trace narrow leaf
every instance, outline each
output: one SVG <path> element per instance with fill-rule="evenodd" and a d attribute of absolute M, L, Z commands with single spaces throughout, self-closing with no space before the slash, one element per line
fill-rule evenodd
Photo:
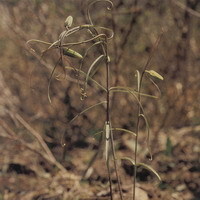
<path fill-rule="evenodd" d="M 173 147 L 172 141 L 171 141 L 170 137 L 167 137 L 166 145 L 165 154 L 165 155 L 170 156 L 172 155 Z"/>
<path fill-rule="evenodd" d="M 142 167 L 153 173 L 159 180 L 160 181 L 162 181 L 161 178 L 157 172 L 150 166 L 144 163 L 137 163 L 136 166 L 138 167 Z M 121 160 L 126 160 L 130 162 L 131 162 L 132 165 L 135 166 L 135 161 L 132 159 L 128 157 L 122 157 Z"/>
<path fill-rule="evenodd" d="M 93 136 L 95 136 L 103 133 L 103 131 L 98 131 L 100 132 L 96 132 Z"/>
<path fill-rule="evenodd" d="M 135 166 L 135 161 L 132 159 L 128 157 L 122 157 L 121 160 L 126 160 L 130 162 L 131 162 L 132 165 Z"/>
<path fill-rule="evenodd" d="M 149 77 L 148 76 L 149 79 L 156 88 L 158 91 L 161 96 L 161 92 L 157 84 Z"/>
<path fill-rule="evenodd" d="M 47 90 L 48 94 L 48 99 L 51 105 L 50 89 L 50 87 L 53 76 L 56 69 L 58 65 L 61 60 L 61 58 L 59 58 L 52 71 L 48 82 L 48 90 L 47 88 L 48 92 Z"/>
<path fill-rule="evenodd" d="M 37 42 L 35 43 L 40 43 L 48 45 L 51 45 L 52 43 L 47 42 L 40 40 L 35 39 L 31 39 L 27 41 L 26 44 L 32 43 Z"/>
<path fill-rule="evenodd" d="M 161 80 L 165 80 L 164 79 L 160 74 L 153 70 L 146 70 L 144 71 L 152 76 L 157 78 Z"/>
<path fill-rule="evenodd" d="M 150 147 L 150 130 L 149 123 L 145 115 L 143 114 L 138 115 L 140 116 L 141 118 L 142 116 L 145 121 L 147 133 L 147 148 L 150 155 L 150 160 L 152 160 L 152 155 Z"/>
<path fill-rule="evenodd" d="M 89 80 L 93 82 L 95 84 L 100 88 L 106 92 L 106 88 L 104 87 L 96 81 L 89 76 Z M 75 70 L 79 71 L 77 72 L 80 73 L 84 75 L 85 77 L 86 75 L 86 73 L 79 69 L 75 69 L 72 67 L 67 67 L 66 65 L 65 69 Z"/>
<path fill-rule="evenodd" d="M 81 63 L 79 67 L 79 70 L 82 70 L 82 65 L 83 67 L 84 61 L 85 59 L 88 54 L 88 53 L 93 47 L 102 43 L 102 41 L 99 41 L 95 43 L 88 47 L 85 52 L 83 56 L 83 60 L 82 58 Z M 90 75 L 90 77 L 91 77 L 91 76 Z"/>
<path fill-rule="evenodd" d="M 105 56 L 106 55 L 100 55 L 91 65 L 87 73 L 85 83 L 85 91 L 87 87 L 87 81 L 88 83 L 89 76 L 93 68 L 96 67 L 104 60 Z"/>
<path fill-rule="evenodd" d="M 56 41 L 52 43 L 51 44 L 46 51 L 51 49 L 52 47 L 56 47 L 56 49 L 59 42 L 59 40 Z"/>
<path fill-rule="evenodd" d="M 77 118 L 81 115 L 89 110 L 102 104 L 105 104 L 106 102 L 107 101 L 102 101 L 89 107 L 84 110 L 75 116 L 70 122 L 71 123 Z"/>
<path fill-rule="evenodd" d="M 156 96 L 143 93 L 137 93 L 139 92 L 129 87 L 125 87 L 117 86 L 115 87 L 111 87 L 109 90 L 113 92 L 126 92 L 132 94 L 141 94 L 139 95 L 153 98 L 157 99 L 159 97 Z"/>
<path fill-rule="evenodd" d="M 157 172 L 150 166 L 144 163 L 137 163 L 137 166 L 140 166 L 148 170 L 149 171 L 151 171 L 155 176 L 156 174 L 156 177 L 160 180 L 158 181 L 162 181 L 161 178 Z"/>
<path fill-rule="evenodd" d="M 117 131 L 121 131 L 129 133 L 135 136 L 137 135 L 133 132 L 129 130 L 121 128 L 112 128 L 111 130 Z"/>

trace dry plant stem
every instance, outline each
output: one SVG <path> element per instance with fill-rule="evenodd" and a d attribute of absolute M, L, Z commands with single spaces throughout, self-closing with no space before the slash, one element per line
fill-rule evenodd
<path fill-rule="evenodd" d="M 105 43 L 101 45 L 103 53 L 106 57 L 106 102 L 107 100 L 106 109 L 106 125 L 108 125 L 110 129 L 110 96 L 110 89 L 109 91 L 110 85 L 110 73 L 108 57 L 107 46 L 107 39 L 105 36 Z M 112 182 L 111 178 L 109 162 L 109 152 L 106 152 L 107 155 L 106 164 L 108 172 L 109 182 L 110 192 L 111 200 L 113 200 Z M 89 5 L 88 8 L 87 13 L 90 24 L 93 25 L 93 23 L 90 14 L 90 6 L 95 3 L 100 1 L 98 0 Z M 94 33 L 91 32 L 91 34 L 93 34 L 98 35 L 98 31 L 95 29 L 93 29 Z M 107 142 L 110 143 L 107 140 L 110 140 L 110 135 L 109 136 L 109 138 L 106 138 L 106 144 Z M 109 131 L 109 135 L 110 134 L 110 130 Z M 108 0 L 107 2 L 109 2 Z M 111 4 L 112 6 L 112 3 Z"/>
<path fill-rule="evenodd" d="M 36 148 L 32 146 L 23 141 L 22 139 L 18 137 L 16 133 L 11 129 L 10 129 L 8 124 L 2 120 L 0 120 L 0 124 L 8 134 L 9 135 L 4 136 L 0 136 L 1 137 L 3 137 L 11 140 L 15 140 L 17 141 L 26 148 L 42 157 L 45 160 L 50 163 L 54 165 L 64 173 L 66 172 L 66 170 L 60 163 L 55 160 L 50 159 L 48 155 L 43 152 L 39 151 L 41 150 L 34 149 Z"/>
<path fill-rule="evenodd" d="M 103 136 L 101 133 L 101 137 L 98 145 L 98 149 L 95 153 L 92 158 L 89 162 L 88 166 L 87 167 L 83 173 L 82 178 L 80 179 L 84 180 L 85 179 L 89 169 L 90 169 L 94 162 L 97 158 L 99 155 L 101 151 L 104 139 L 103 141 Z"/>
<path fill-rule="evenodd" d="M 33 136 L 37 139 L 39 143 L 47 154 L 51 160 L 54 160 L 55 159 L 51 152 L 50 151 L 48 147 L 40 135 L 40 134 L 35 131 L 22 117 L 18 114 L 15 115 L 15 116 L 18 121 L 31 133 L 32 133 Z"/>
<path fill-rule="evenodd" d="M 32 133 L 34 137 L 38 140 L 39 144 L 41 145 L 48 157 L 48 160 L 52 162 L 51 163 L 55 164 L 60 170 L 65 171 L 66 171 L 64 167 L 58 162 L 57 162 L 55 158 L 44 141 L 43 139 L 38 132 L 33 129 L 19 114 L 16 114 L 15 116 L 18 121 L 31 133 Z"/>
<path fill-rule="evenodd" d="M 114 145 L 113 136 L 111 129 L 110 118 L 110 68 L 108 59 L 106 61 L 106 83 L 107 97 L 107 101 L 106 118 L 106 123 L 109 124 L 109 138 L 111 145 L 112 154 L 114 162 L 114 166 L 117 179 L 118 187 L 120 195 L 120 199 L 123 200 L 122 191 L 120 181 L 117 165 L 116 160 Z M 106 58 L 108 58 L 108 55 L 107 48 L 105 50 L 106 54 Z M 109 170 L 109 158 L 108 160 L 108 170 Z M 109 180 L 110 178 L 110 172 L 108 171 L 109 175 Z M 112 189 L 111 191 L 111 200 L 112 198 Z M 111 179 L 110 181 L 110 185 L 112 186 Z M 106 43 L 107 45 L 107 40 Z"/>
<path fill-rule="evenodd" d="M 128 23 L 128 28 L 126 32 L 125 33 L 124 39 L 123 40 L 120 46 L 120 51 L 118 55 L 118 58 L 116 62 L 119 63 L 121 60 L 123 56 L 125 51 L 124 50 L 125 47 L 127 43 L 133 29 L 134 25 L 135 22 L 138 15 L 138 13 L 133 12 L 131 15 L 129 25 Z M 132 2 L 134 8 L 135 7 L 136 9 L 137 4 L 137 0 L 136 0 Z"/>
<path fill-rule="evenodd" d="M 106 161 L 106 164 L 108 172 L 109 183 L 110 193 L 111 200 L 113 200 L 113 194 L 112 187 L 112 183 L 110 170 L 109 159 L 110 161 L 109 155 L 108 153 L 108 157 Z"/>
<path fill-rule="evenodd" d="M 138 90 L 138 107 L 137 118 L 136 131 L 135 146 L 134 159 L 135 161 L 133 181 L 133 200 L 135 200 L 136 185 L 137 171 L 137 154 L 138 142 L 139 128 L 140 122 L 141 108 L 140 103 L 141 105 L 141 97 L 140 93 L 141 93 L 142 82 L 144 75 L 145 71 L 148 67 L 156 50 L 158 46 L 160 41 L 163 34 L 163 30 L 153 46 L 152 50 L 147 61 L 142 70 L 141 76 L 139 81 Z"/>
<path fill-rule="evenodd" d="M 140 118 L 141 110 L 139 104 L 138 107 L 138 111 L 137 115 L 138 115 L 137 119 L 136 130 L 135 147 L 134 158 L 135 162 L 134 169 L 133 184 L 133 200 L 135 200 L 136 184 L 137 168 L 137 152 L 138 138 L 139 130 Z M 140 95 L 138 95 L 138 98 L 140 102 Z"/>
<path fill-rule="evenodd" d="M 106 111 L 106 125 L 109 125 L 109 129 L 110 129 L 110 125 L 109 121 L 110 117 L 110 93 L 109 89 L 110 85 L 110 77 L 109 64 L 107 59 L 106 62 L 106 94 L 107 94 L 106 98 L 107 102 Z M 108 157 L 106 161 L 107 168 L 108 172 L 109 182 L 110 192 L 111 200 L 113 200 L 113 198 L 112 183 L 111 176 L 109 163 L 109 149 L 108 152 L 105 153 L 108 155 Z M 107 49 L 108 48 L 104 49 L 106 48 L 102 45 L 103 49 L 106 53 L 106 58 L 108 58 Z M 106 143 L 108 139 L 109 140 L 110 140 L 110 136 L 109 134 L 109 138 L 106 138 Z M 109 133 L 110 135 L 110 130 Z"/>
<path fill-rule="evenodd" d="M 117 158 L 116 157 L 114 145 L 114 140 L 113 136 L 112 127 L 110 129 L 110 136 L 111 148 L 113 156 L 114 162 L 114 166 L 117 179 L 118 189 L 119 189 L 120 199 L 123 200 L 123 196 L 121 186 L 121 182 L 120 177 L 118 171 L 117 163 L 116 162 Z"/>
<path fill-rule="evenodd" d="M 184 10 L 190 14 L 196 17 L 200 18 L 200 12 L 197 11 L 189 7 L 188 7 L 180 2 L 180 1 L 175 0 L 171 0 L 172 3 L 176 5 L 180 8 Z"/>

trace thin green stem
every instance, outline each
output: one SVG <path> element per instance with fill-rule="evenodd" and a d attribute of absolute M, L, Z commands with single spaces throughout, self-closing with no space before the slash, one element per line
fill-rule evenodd
<path fill-rule="evenodd" d="M 141 109 L 140 111 L 140 107 L 138 104 L 138 111 L 137 115 L 138 113 L 136 128 L 136 132 L 135 145 L 134 160 L 135 161 L 134 170 L 133 185 L 133 200 L 135 200 L 136 190 L 136 186 L 137 170 L 137 158 L 138 142 L 139 127 L 140 121 L 140 115 Z"/>
<path fill-rule="evenodd" d="M 117 160 L 115 152 L 114 143 L 113 133 L 112 131 L 112 127 L 110 124 L 110 138 L 111 146 L 113 157 L 114 163 L 115 173 L 117 178 L 117 182 L 120 196 L 120 199 L 123 200 L 123 196 L 121 186 L 121 182 L 120 177 L 118 172 L 118 168 L 116 160 Z"/>
<path fill-rule="evenodd" d="M 107 59 L 106 60 L 106 99 L 107 103 L 106 110 L 106 124 L 108 124 L 109 126 L 109 139 L 110 141 L 110 122 L 109 124 L 110 116 L 110 89 L 109 91 L 110 83 L 110 74 L 109 63 Z M 108 154 L 108 158 L 106 162 L 107 162 L 107 167 L 109 176 L 110 192 L 111 200 L 113 200 L 112 182 L 111 178 L 109 162 L 109 149 L 108 152 L 105 152 Z M 106 49 L 104 45 L 102 45 L 103 49 L 103 50 L 106 54 L 106 58 L 108 58 L 107 46 L 106 45 Z M 106 139 L 107 141 L 107 138 Z M 112 144 L 111 145 L 112 147 Z"/>
<path fill-rule="evenodd" d="M 106 160 L 106 164 L 108 172 L 109 183 L 110 193 L 111 200 L 113 200 L 113 196 L 112 183 L 110 170 L 109 159 L 109 153 L 108 155 L 108 159 Z"/>
<path fill-rule="evenodd" d="M 110 121 L 110 70 L 108 58 L 108 53 L 107 48 L 105 49 L 106 55 L 106 59 L 107 57 L 106 64 L 106 68 L 107 74 L 106 79 L 107 99 L 107 107 L 106 114 L 107 112 L 106 117 L 107 123 L 111 122 Z M 111 123 L 110 125 L 110 129 L 109 131 L 110 137 L 109 137 L 111 145 L 112 154 L 114 162 L 115 173 L 116 175 L 117 181 L 120 197 L 121 200 L 123 200 L 123 198 L 121 186 L 120 179 L 118 171 L 117 163 L 116 162 L 115 149 L 114 144 L 113 133 L 111 129 Z M 107 44 L 107 41 L 106 42 Z"/>
<path fill-rule="evenodd" d="M 141 77 L 138 77 L 138 106 L 137 119 L 136 130 L 135 147 L 134 158 L 135 162 L 133 182 L 133 200 L 135 200 L 136 191 L 136 187 L 137 169 L 137 159 L 138 141 L 139 129 L 140 121 L 140 117 L 142 113 L 141 112 L 141 92 L 142 82 L 144 75 L 146 69 L 148 68 L 154 54 L 156 49 L 157 49 L 159 43 L 163 34 L 163 30 L 161 33 L 154 44 L 151 52 L 147 60 L 147 61 L 142 70 Z"/>

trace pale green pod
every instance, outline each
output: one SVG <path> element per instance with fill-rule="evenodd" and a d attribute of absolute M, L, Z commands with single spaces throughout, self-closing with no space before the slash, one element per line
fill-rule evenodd
<path fill-rule="evenodd" d="M 160 74 L 153 70 L 146 70 L 144 71 L 152 76 L 157 78 L 161 80 L 165 80 L 164 79 Z"/>
<path fill-rule="evenodd" d="M 63 48 L 63 55 L 64 55 L 75 58 L 83 59 L 83 56 L 79 53 L 71 49 L 67 48 Z"/>
<path fill-rule="evenodd" d="M 140 84 L 141 78 L 140 73 L 137 69 L 136 71 L 137 75 L 136 73 L 137 78 L 137 82 L 138 92 L 140 89 Z"/>
<path fill-rule="evenodd" d="M 106 141 L 105 146 L 105 159 L 107 163 L 108 160 L 109 149 L 110 135 L 110 127 L 109 122 L 106 122 L 105 132 L 106 136 L 106 140 L 105 143 Z"/>

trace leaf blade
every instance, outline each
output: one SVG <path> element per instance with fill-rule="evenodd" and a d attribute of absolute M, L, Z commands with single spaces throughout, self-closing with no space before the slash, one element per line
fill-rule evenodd
<path fill-rule="evenodd" d="M 130 162 L 131 162 L 132 165 L 135 166 L 135 161 L 132 159 L 128 157 L 123 157 L 119 159 L 124 160 L 126 160 Z"/>
<path fill-rule="evenodd" d="M 96 58 L 94 62 L 93 62 L 88 70 L 87 75 L 86 73 L 85 86 L 85 90 L 86 90 L 89 77 L 90 74 L 93 68 L 98 66 L 101 62 L 102 61 L 104 60 L 105 56 L 106 55 L 101 55 L 97 58 Z"/>
<path fill-rule="evenodd" d="M 149 171 L 151 171 L 155 176 L 156 174 L 156 178 L 157 177 L 159 181 L 162 181 L 161 177 L 159 175 L 156 171 L 157 170 L 155 170 L 150 166 L 144 163 L 137 163 L 137 166 L 141 166 Z"/>

